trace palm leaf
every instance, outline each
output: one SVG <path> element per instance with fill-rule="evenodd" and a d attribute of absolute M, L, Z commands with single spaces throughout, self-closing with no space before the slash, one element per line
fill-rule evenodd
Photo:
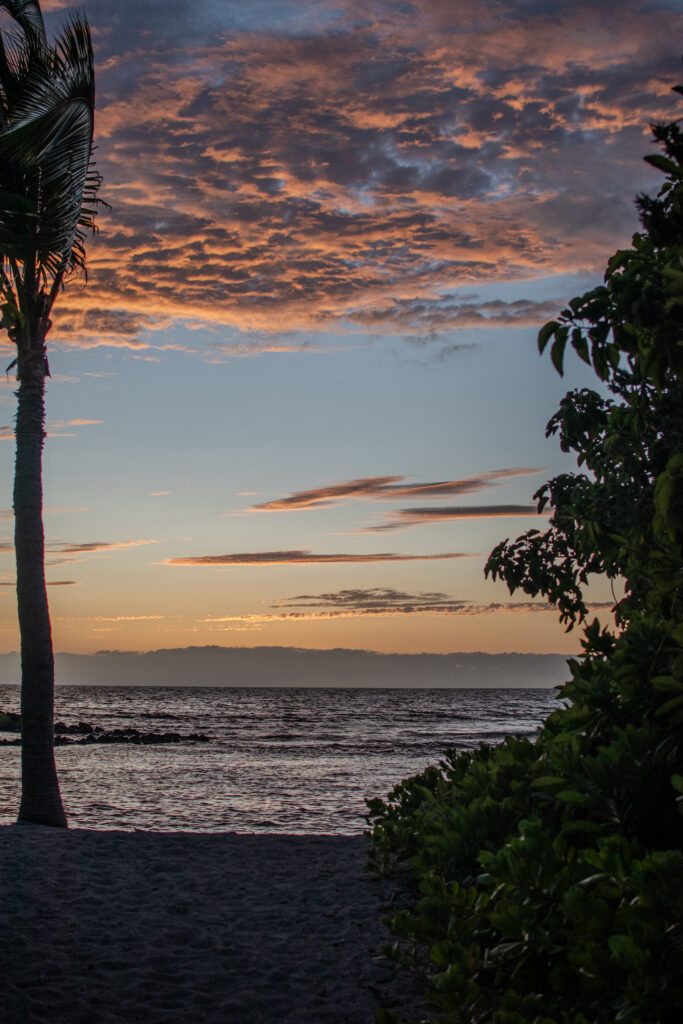
<path fill-rule="evenodd" d="M 46 33 L 40 5 L 35 0 L 0 0 L 0 7 L 4 7 L 24 31 L 26 37 L 39 44 L 42 49 L 47 49 Z"/>
<path fill-rule="evenodd" d="M 73 267 L 85 268 L 84 244 L 87 229 L 93 230 L 98 206 L 97 192 L 102 178 L 92 167 L 92 145 L 94 121 L 94 66 L 89 28 L 84 18 L 73 15 L 51 49 L 38 52 L 28 38 L 23 46 L 15 40 L 0 52 L 0 80 L 3 101 L 0 129 L 0 186 L 15 194 L 19 189 L 30 200 L 36 212 L 35 220 L 11 216 L 12 211 L 0 211 L 0 251 L 11 251 L 24 262 L 30 258 L 44 284 L 51 278 L 60 280 L 66 270 Z"/>

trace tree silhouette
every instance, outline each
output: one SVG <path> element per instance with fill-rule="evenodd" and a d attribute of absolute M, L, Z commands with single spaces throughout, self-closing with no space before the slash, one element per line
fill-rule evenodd
<path fill-rule="evenodd" d="M 53 714 L 54 690 L 54 660 L 44 567 L 44 535 L 42 517 L 42 452 L 45 435 L 44 377 L 49 376 L 46 345 L 53 305 L 67 278 L 74 271 L 85 270 L 85 233 L 94 226 L 100 177 L 92 165 L 94 110 L 94 68 L 89 26 L 82 15 L 72 15 L 53 44 L 49 44 L 38 0 L 0 0 L 0 4 L 14 20 L 13 32 L 0 31 L 0 285 L 3 327 L 16 348 L 18 391 L 14 499 L 18 613 L 21 641 L 22 789 L 19 821 L 66 827 L 54 757 Z"/>

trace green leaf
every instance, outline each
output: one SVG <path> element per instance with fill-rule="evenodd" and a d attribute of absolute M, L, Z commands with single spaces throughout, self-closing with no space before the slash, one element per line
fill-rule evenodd
<path fill-rule="evenodd" d="M 608 941 L 609 949 L 614 956 L 620 959 L 624 958 L 630 961 L 635 961 L 642 960 L 646 952 L 638 947 L 631 936 L 622 934 L 616 934 L 609 937 Z"/>
<path fill-rule="evenodd" d="M 561 831 L 566 834 L 577 833 L 595 833 L 601 831 L 601 826 L 595 822 L 590 820 L 576 820 L 563 823 L 561 827 Z"/>
<path fill-rule="evenodd" d="M 683 705 L 683 694 L 673 698 L 666 702 L 657 709 L 655 713 L 657 717 L 662 716 Z"/>
<path fill-rule="evenodd" d="M 575 790 L 563 790 L 557 794 L 557 799 L 569 804 L 585 804 L 588 800 L 586 795 Z"/>
<path fill-rule="evenodd" d="M 590 359 L 588 345 L 584 332 L 579 328 L 574 328 L 572 331 L 572 346 L 584 363 L 590 364 Z"/>
<path fill-rule="evenodd" d="M 563 375 L 563 368 L 564 354 L 568 337 L 568 327 L 562 326 L 555 331 L 555 340 L 551 348 L 551 360 L 556 369 L 561 376 Z"/>
<path fill-rule="evenodd" d="M 539 352 L 542 354 L 550 338 L 560 326 L 559 321 L 550 321 L 543 326 L 539 332 L 538 337 L 538 344 Z"/>
<path fill-rule="evenodd" d="M 651 683 L 653 689 L 658 692 L 663 692 L 670 691 L 683 693 L 683 680 L 679 680 L 670 675 L 660 675 L 652 678 Z"/>
<path fill-rule="evenodd" d="M 534 780 L 531 784 L 533 788 L 547 788 L 560 785 L 565 785 L 567 781 L 566 777 L 547 775 L 549 776 L 542 776 Z"/>
<path fill-rule="evenodd" d="M 683 176 L 683 170 L 674 162 L 659 154 L 654 154 L 643 157 L 646 162 L 667 174 L 675 177 L 679 177 Z"/>

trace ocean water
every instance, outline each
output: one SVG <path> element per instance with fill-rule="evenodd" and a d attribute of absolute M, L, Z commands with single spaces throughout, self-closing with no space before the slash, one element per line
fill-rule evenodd
<path fill-rule="evenodd" d="M 547 689 L 392 689 L 84 687 L 58 687 L 56 717 L 67 723 L 82 721 L 108 729 L 129 727 L 148 732 L 205 733 L 212 742 L 157 745 L 124 744 L 56 747 L 56 755 L 64 804 L 72 827 L 132 830 L 355 834 L 364 830 L 365 797 L 385 796 L 396 783 L 437 761 L 446 748 L 472 749 L 481 742 L 496 743 L 506 735 L 532 736 L 543 719 L 558 706 L 555 691 Z M 0 824 L 14 822 L 19 801 L 20 748 L 0 746 Z M 0 685 L 0 709 L 18 711 L 18 688 Z"/>

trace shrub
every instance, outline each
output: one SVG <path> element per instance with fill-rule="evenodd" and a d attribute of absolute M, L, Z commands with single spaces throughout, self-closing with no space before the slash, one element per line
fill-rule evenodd
<path fill-rule="evenodd" d="M 441 1020 L 468 1024 L 673 1024 L 683 1018 L 683 746 L 683 379 L 683 133 L 675 123 L 652 128 L 665 153 L 647 159 L 667 176 L 656 198 L 638 197 L 642 231 L 609 261 L 603 284 L 576 299 L 539 333 L 539 347 L 562 373 L 568 345 L 595 370 L 610 397 L 585 389 L 568 393 L 546 428 L 566 451 L 575 452 L 580 472 L 550 479 L 536 494 L 539 510 L 551 509 L 549 528 L 499 543 L 488 560 L 486 573 L 525 593 L 552 601 L 569 629 L 581 626 L 583 655 L 568 662 L 571 679 L 561 690 L 563 705 L 546 719 L 535 741 L 507 739 L 502 745 L 461 754 L 449 751 L 442 762 L 396 787 L 386 799 L 369 801 L 373 867 L 402 875 L 412 892 L 411 907 L 393 918 L 399 953 L 427 972 L 431 1001 Z M 596 572 L 623 583 L 624 596 L 615 606 L 616 630 L 589 619 L 584 587 Z"/>

